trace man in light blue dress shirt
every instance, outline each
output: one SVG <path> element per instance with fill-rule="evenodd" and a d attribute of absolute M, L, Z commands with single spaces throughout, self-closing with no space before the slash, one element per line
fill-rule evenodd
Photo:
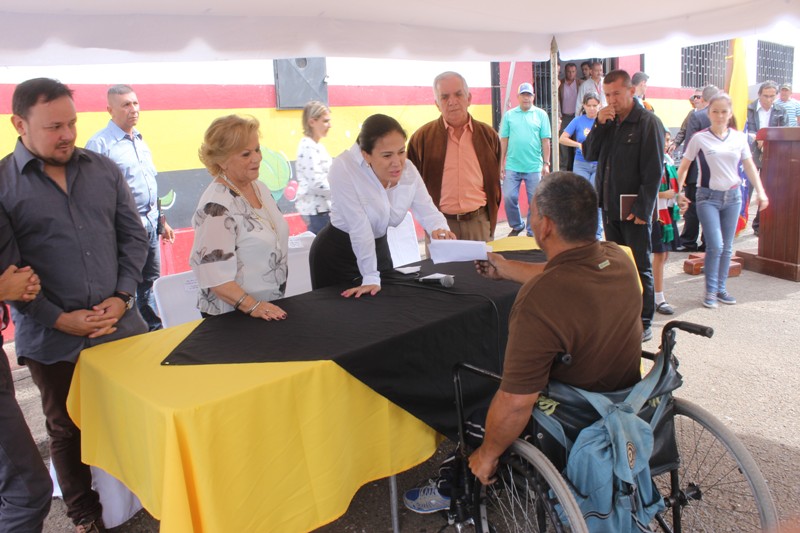
<path fill-rule="evenodd" d="M 112 118 L 106 127 L 98 132 L 88 141 L 86 148 L 109 157 L 118 165 L 131 189 L 138 212 L 148 235 L 150 246 L 146 263 L 142 273 L 143 279 L 137 288 L 136 301 L 139 310 L 151 331 L 162 328 L 161 321 L 157 313 L 152 289 L 154 281 L 160 276 L 160 255 L 158 219 L 159 215 L 156 177 L 157 173 L 152 160 L 151 151 L 136 128 L 139 118 L 140 107 L 137 96 L 129 85 L 115 85 L 108 89 L 108 111 Z M 161 235 L 170 242 L 174 242 L 174 231 L 164 220 Z"/>

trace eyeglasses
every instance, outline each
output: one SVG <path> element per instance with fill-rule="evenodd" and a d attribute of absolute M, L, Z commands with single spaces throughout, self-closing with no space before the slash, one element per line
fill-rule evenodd
<path fill-rule="evenodd" d="M 701 96 L 699 95 L 693 95 L 689 98 L 692 100 L 697 100 L 701 98 Z"/>

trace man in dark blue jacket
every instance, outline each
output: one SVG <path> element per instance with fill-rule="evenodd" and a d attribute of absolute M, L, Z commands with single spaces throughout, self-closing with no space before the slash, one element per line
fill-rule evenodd
<path fill-rule="evenodd" d="M 663 169 L 664 126 L 654 114 L 644 109 L 634 98 L 634 91 L 629 74 L 622 70 L 614 70 L 605 77 L 603 87 L 608 105 L 600 110 L 592 130 L 584 142 L 584 156 L 587 161 L 597 161 L 597 191 L 602 212 L 606 240 L 631 247 L 643 288 L 642 342 L 652 339 L 651 324 L 655 310 L 650 237 L 651 225 Z"/>

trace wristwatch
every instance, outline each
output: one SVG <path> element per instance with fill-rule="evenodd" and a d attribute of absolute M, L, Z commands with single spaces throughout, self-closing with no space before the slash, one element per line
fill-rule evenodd
<path fill-rule="evenodd" d="M 118 292 L 114 292 L 113 296 L 118 298 L 122 300 L 125 305 L 126 309 L 129 310 L 133 308 L 134 301 L 134 297 L 133 295 L 117 291 Z"/>

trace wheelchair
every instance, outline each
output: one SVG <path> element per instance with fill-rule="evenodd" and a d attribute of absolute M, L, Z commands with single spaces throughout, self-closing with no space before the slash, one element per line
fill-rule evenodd
<path fill-rule="evenodd" d="M 649 422 L 654 415 L 659 417 L 654 424 L 654 450 L 650 459 L 651 475 L 666 507 L 650 524 L 650 530 L 671 533 L 703 531 L 777 531 L 778 517 L 768 487 L 752 456 L 735 435 L 710 413 L 691 402 L 671 395 L 683 383 L 673 351 L 677 329 L 711 338 L 713 329 L 687 322 L 671 321 L 663 328 L 660 352 L 663 372 L 651 397 L 670 403 L 659 411 L 651 401 L 637 414 Z M 500 458 L 494 485 L 483 486 L 470 472 L 467 460 L 472 450 L 466 434 L 462 398 L 462 373 L 466 372 L 500 382 L 500 375 L 460 362 L 453 372 L 459 431 L 459 443 L 454 466 L 455 474 L 446 529 L 452 525 L 457 531 L 474 531 L 482 533 L 527 532 L 589 532 L 568 481 L 561 473 L 566 462 L 566 451 L 532 419 L 528 429 Z M 542 395 L 560 402 L 553 413 L 573 440 L 579 431 L 597 419 L 596 411 L 571 389 L 551 383 Z M 623 401 L 630 389 L 607 394 L 612 401 Z M 643 353 L 643 358 L 655 361 L 658 354 Z M 569 364 L 570 355 L 563 355 L 560 362 Z"/>

